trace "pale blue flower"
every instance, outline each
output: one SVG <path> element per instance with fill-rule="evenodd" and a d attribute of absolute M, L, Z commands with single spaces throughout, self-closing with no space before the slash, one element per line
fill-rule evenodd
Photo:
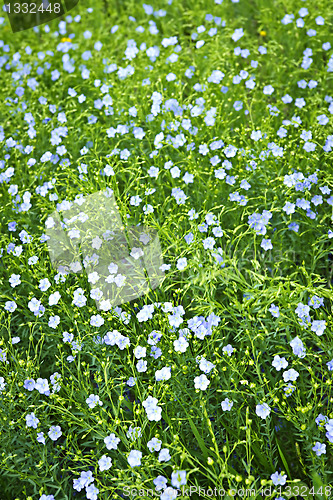
<path fill-rule="evenodd" d="M 51 440 L 56 441 L 62 434 L 61 428 L 58 424 L 58 426 L 51 426 L 48 432 L 48 434 Z"/>
<path fill-rule="evenodd" d="M 282 473 L 276 472 L 270 476 L 274 486 L 282 485 L 282 486 L 286 484 L 287 476 L 288 475 L 282 475 Z"/>
<path fill-rule="evenodd" d="M 322 454 L 326 454 L 326 444 L 322 443 L 321 443 L 317 441 L 313 447 L 312 450 L 315 451 L 315 452 L 317 456 L 321 456 Z"/>
<path fill-rule="evenodd" d="M 31 427 L 35 429 L 38 427 L 38 423 L 40 422 L 38 418 L 37 418 L 33 412 L 31 413 L 26 415 L 25 420 L 26 418 L 26 423 L 27 427 Z"/>
<path fill-rule="evenodd" d="M 153 437 L 150 441 L 147 442 L 147 446 L 150 452 L 157 451 L 157 452 L 160 451 L 162 443 L 162 441 L 157 438 Z"/>
<path fill-rule="evenodd" d="M 261 404 L 256 405 L 256 414 L 263 419 L 266 419 L 269 415 L 271 411 L 270 407 L 265 403 Z"/>
<path fill-rule="evenodd" d="M 86 400 L 86 402 L 91 409 L 92 409 L 98 405 L 102 406 L 103 404 L 98 395 L 91 394 Z"/>
<path fill-rule="evenodd" d="M 288 363 L 284 357 L 281 358 L 279 355 L 275 355 L 273 360 L 272 365 L 273 366 L 275 367 L 277 371 L 281 371 L 279 370 L 284 369 L 288 366 Z"/>
<path fill-rule="evenodd" d="M 99 468 L 99 469 L 101 472 L 109 469 L 112 465 L 112 459 L 109 457 L 105 455 L 101 455 L 103 456 L 98 460 Z"/>
<path fill-rule="evenodd" d="M 184 470 L 175 470 L 171 475 L 171 485 L 177 488 L 183 485 L 186 485 L 186 471 Z"/>
<path fill-rule="evenodd" d="M 130 466 L 132 467 L 141 466 L 142 452 L 138 450 L 131 450 L 128 456 L 127 460 Z"/>
<path fill-rule="evenodd" d="M 230 398 L 227 398 L 221 402 L 221 406 L 223 411 L 230 411 L 233 405 L 233 402 L 228 399 Z"/>

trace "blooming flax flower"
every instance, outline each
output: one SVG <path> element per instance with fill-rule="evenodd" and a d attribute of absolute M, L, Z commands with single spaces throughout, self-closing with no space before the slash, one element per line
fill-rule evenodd
<path fill-rule="evenodd" d="M 256 405 L 256 414 L 263 419 L 266 419 L 269 415 L 271 411 L 269 406 L 265 403 L 261 404 Z"/>
<path fill-rule="evenodd" d="M 104 438 L 104 442 L 108 450 L 113 449 L 117 449 L 118 444 L 120 441 L 120 439 L 113 433 L 108 436 Z"/>
<path fill-rule="evenodd" d="M 205 374 L 203 374 L 199 376 L 194 378 L 194 383 L 195 389 L 206 390 L 209 384 L 210 384 L 210 380 L 207 378 Z"/>
<path fill-rule="evenodd" d="M 230 398 L 227 398 L 221 402 L 221 406 L 223 411 L 230 411 L 233 405 L 233 402 L 228 399 Z"/>
<path fill-rule="evenodd" d="M 272 481 L 275 486 L 282 485 L 282 486 L 286 484 L 287 476 L 288 475 L 283 475 L 282 473 L 276 472 L 270 476 Z"/>
<path fill-rule="evenodd" d="M 91 409 L 98 405 L 102 406 L 103 404 L 98 395 L 91 394 L 86 400 L 86 402 Z"/>
<path fill-rule="evenodd" d="M 98 462 L 100 471 L 104 471 L 109 469 L 110 468 L 112 464 L 112 460 L 111 458 L 106 456 L 107 455 L 103 455 L 99 460 Z"/>
<path fill-rule="evenodd" d="M 25 418 L 26 419 L 26 423 L 27 427 L 31 427 L 35 429 L 37 428 L 39 422 L 40 422 L 38 418 L 36 417 L 34 413 L 29 413 L 31 414 L 27 414 Z"/>
<path fill-rule="evenodd" d="M 58 426 L 51 426 L 48 432 L 48 434 L 51 440 L 56 441 L 62 434 L 61 428 L 58 424 Z"/>
<path fill-rule="evenodd" d="M 141 465 L 142 453 L 141 451 L 137 450 L 131 450 L 128 456 L 127 460 L 130 466 L 132 467 L 139 466 Z"/>

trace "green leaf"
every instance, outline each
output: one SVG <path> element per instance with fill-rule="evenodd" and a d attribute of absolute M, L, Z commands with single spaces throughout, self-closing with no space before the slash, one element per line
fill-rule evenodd
<path fill-rule="evenodd" d="M 321 478 L 318 473 L 314 471 L 313 473 L 312 471 L 312 478 L 314 491 L 315 497 L 318 500 L 326 500 L 329 498 L 328 497 L 325 493 L 325 486 Z M 328 486 L 330 485 L 325 485 Z"/>
<path fill-rule="evenodd" d="M 212 455 L 213 452 L 208 449 L 205 444 L 204 441 L 200 435 L 191 417 L 188 417 L 191 428 L 197 440 L 199 446 L 203 453 L 205 458 L 207 459 L 208 457 Z"/>
<path fill-rule="evenodd" d="M 276 442 L 279 453 L 284 466 L 287 473 L 290 479 L 292 479 L 292 476 L 291 476 L 288 464 L 280 447 L 277 439 L 276 437 Z"/>

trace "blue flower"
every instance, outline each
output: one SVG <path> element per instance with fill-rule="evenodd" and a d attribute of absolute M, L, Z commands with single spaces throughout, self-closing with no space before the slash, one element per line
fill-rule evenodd
<path fill-rule="evenodd" d="M 260 246 L 266 251 L 270 249 L 273 249 L 273 246 L 270 239 L 263 239 Z"/>
<path fill-rule="evenodd" d="M 288 475 L 283 475 L 282 473 L 276 472 L 270 476 L 274 486 L 282 485 L 282 486 L 286 484 L 287 476 Z"/>
<path fill-rule="evenodd" d="M 303 343 L 299 337 L 297 336 L 291 341 L 290 342 L 290 346 L 292 347 L 293 353 L 297 356 L 301 358 L 304 358 L 306 354 L 305 348 Z"/>
<path fill-rule="evenodd" d="M 277 371 L 281 371 L 279 370 L 284 369 L 288 366 L 288 363 L 284 357 L 282 359 L 279 355 L 275 355 L 273 360 L 272 365 L 273 366 L 275 367 Z"/>
<path fill-rule="evenodd" d="M 279 309 L 279 307 L 274 304 L 271 304 L 270 309 L 269 307 L 269 312 L 271 312 L 272 316 L 276 317 L 277 318 L 278 318 L 280 314 Z"/>
<path fill-rule="evenodd" d="M 271 410 L 267 403 L 264 403 L 256 405 L 256 414 L 263 419 L 266 419 L 269 415 L 271 411 Z"/>
<path fill-rule="evenodd" d="M 321 443 L 317 441 L 313 447 L 312 450 L 315 451 L 315 452 L 317 456 L 321 456 L 322 454 L 326 454 L 326 444 L 322 443 Z"/>
<path fill-rule="evenodd" d="M 333 371 L 333 359 L 325 364 L 327 365 L 329 371 Z"/>
<path fill-rule="evenodd" d="M 317 122 L 318 120 L 319 125 L 325 125 L 329 122 L 329 118 L 324 114 L 321 115 L 317 117 Z"/>
<path fill-rule="evenodd" d="M 267 95 L 271 95 L 274 91 L 274 87 L 271 85 L 266 85 L 268 86 L 264 86 L 263 91 L 264 94 Z"/>
<path fill-rule="evenodd" d="M 316 335 L 321 336 L 326 328 L 326 321 L 322 320 L 313 320 L 312 323 L 311 327 L 311 331 L 312 331 L 316 333 Z"/>

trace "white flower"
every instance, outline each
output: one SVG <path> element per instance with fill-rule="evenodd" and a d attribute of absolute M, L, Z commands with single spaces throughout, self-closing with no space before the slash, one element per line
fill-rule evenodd
<path fill-rule="evenodd" d="M 158 475 L 153 481 L 153 482 L 155 486 L 155 490 L 157 491 L 161 491 L 161 490 L 166 488 L 167 486 L 167 480 L 164 476 Z"/>
<path fill-rule="evenodd" d="M 164 367 L 161 369 L 156 371 L 155 374 L 156 381 L 169 380 L 171 377 L 171 367 Z"/>
<path fill-rule="evenodd" d="M 35 389 L 41 394 L 49 395 L 49 384 L 47 379 L 38 378 L 35 385 Z"/>
<path fill-rule="evenodd" d="M 90 324 L 93 326 L 98 327 L 102 326 L 104 324 L 104 320 L 99 314 L 97 315 L 93 315 L 90 320 Z"/>
<path fill-rule="evenodd" d="M 184 270 L 187 266 L 187 260 L 185 256 L 184 258 L 182 258 L 178 259 L 177 264 L 177 269 L 181 271 Z"/>
<path fill-rule="evenodd" d="M 206 376 L 207 375 L 203 374 L 199 376 L 194 378 L 194 381 L 195 389 L 199 389 L 203 390 L 207 389 L 208 385 L 209 385 L 210 381 Z"/>
<path fill-rule="evenodd" d="M 298 378 L 299 374 L 296 370 L 292 369 L 288 369 L 290 370 L 284 372 L 283 374 L 283 378 L 285 382 L 291 381 L 295 381 Z"/>
<path fill-rule="evenodd" d="M 231 37 L 233 41 L 237 42 L 244 34 L 243 28 L 238 28 L 240 29 L 235 29 L 235 30 L 232 36 Z"/>
<path fill-rule="evenodd" d="M 210 237 L 208 237 L 202 241 L 205 250 L 206 249 L 213 249 L 215 242 L 214 238 Z"/>
<path fill-rule="evenodd" d="M 161 447 L 162 441 L 154 437 L 149 442 L 148 440 L 147 446 L 150 451 L 150 452 L 157 451 L 157 452 L 160 451 Z"/>
<path fill-rule="evenodd" d="M 112 465 L 112 461 L 111 458 L 105 455 L 103 455 L 99 460 L 98 462 L 100 471 L 108 470 L 111 466 Z"/>
<path fill-rule="evenodd" d="M 170 460 L 171 458 L 169 451 L 167 448 L 163 448 L 159 453 L 159 454 L 158 458 L 159 462 L 165 462 Z"/>
<path fill-rule="evenodd" d="M 285 474 L 284 476 L 283 474 L 276 471 L 275 473 L 270 476 L 272 481 L 275 486 L 280 485 L 285 485 L 287 480 L 287 475 Z"/>
<path fill-rule="evenodd" d="M 34 413 L 29 413 L 31 414 L 27 414 L 25 418 L 26 419 L 26 423 L 27 427 L 31 427 L 35 429 L 37 429 L 38 423 L 40 422 L 38 418 L 36 417 Z"/>
<path fill-rule="evenodd" d="M 140 312 L 138 313 L 137 314 L 137 318 L 139 322 L 146 321 L 152 318 L 154 309 L 154 305 L 152 304 L 150 305 L 144 305 Z"/>
<path fill-rule="evenodd" d="M 93 284 L 95 284 L 100 278 L 100 277 L 97 272 L 93 272 L 88 274 L 88 281 Z"/>
<path fill-rule="evenodd" d="M 2 392 L 5 388 L 6 385 L 4 377 L 0 377 L 0 392 Z"/>
<path fill-rule="evenodd" d="M 161 420 L 161 416 L 162 408 L 158 406 L 155 406 L 155 407 L 147 409 L 146 411 L 148 420 L 153 421 L 157 421 Z"/>
<path fill-rule="evenodd" d="M 115 281 L 115 276 L 111 274 L 109 275 L 105 278 L 105 282 L 110 283 L 114 283 Z"/>
<path fill-rule="evenodd" d="M 134 350 L 134 355 L 137 359 L 144 358 L 146 355 L 146 349 L 145 347 L 137 346 Z"/>
<path fill-rule="evenodd" d="M 181 323 L 183 323 L 183 319 L 180 314 L 175 314 L 173 315 L 168 315 L 168 317 L 169 323 L 171 327 L 176 327 L 180 326 Z"/>
<path fill-rule="evenodd" d="M 34 297 L 34 298 L 31 299 L 28 304 L 28 307 L 30 311 L 35 313 L 36 312 L 38 311 L 41 304 L 41 302 Z"/>
<path fill-rule="evenodd" d="M 99 250 L 101 246 L 103 242 L 102 238 L 101 240 L 97 235 L 92 241 L 92 245 L 91 243 L 92 248 Z"/>
<path fill-rule="evenodd" d="M 49 430 L 48 434 L 51 440 L 56 441 L 62 434 L 61 427 L 59 426 L 51 426 Z"/>
<path fill-rule="evenodd" d="M 60 293 L 57 291 L 53 293 L 49 296 L 49 304 L 50 306 L 57 305 L 61 297 Z"/>
<path fill-rule="evenodd" d="M 256 405 L 256 414 L 262 418 L 262 419 L 266 419 L 268 415 L 269 415 L 271 411 L 269 406 L 265 403 L 261 404 Z"/>
<path fill-rule="evenodd" d="M 137 367 L 138 372 L 142 373 L 147 371 L 147 361 L 141 360 L 140 359 L 136 365 L 136 369 Z"/>
<path fill-rule="evenodd" d="M 110 263 L 109 267 L 108 265 L 108 269 L 110 273 L 111 274 L 116 274 L 118 270 L 118 265 L 114 263 Z"/>
<path fill-rule="evenodd" d="M 174 348 L 176 352 L 185 352 L 189 344 L 185 338 L 184 337 L 180 337 L 180 338 L 176 340 L 173 342 Z"/>
<path fill-rule="evenodd" d="M 60 322 L 60 317 L 57 315 L 53 316 L 52 315 L 49 319 L 48 326 L 55 329 L 59 324 Z"/>
<path fill-rule="evenodd" d="M 221 402 L 221 406 L 223 411 L 230 411 L 233 405 L 233 402 L 231 401 L 227 398 L 225 400 Z"/>
<path fill-rule="evenodd" d="M 98 403 L 101 407 L 103 404 L 98 395 L 91 394 L 86 400 L 86 402 L 91 409 L 98 405 Z"/>
<path fill-rule="evenodd" d="M 141 233 L 139 239 L 139 241 L 145 245 L 151 240 L 151 236 L 150 238 L 149 234 L 143 233 Z"/>
<path fill-rule="evenodd" d="M 137 260 L 144 255 L 144 253 L 142 249 L 140 248 L 133 247 L 130 254 L 135 260 Z"/>
<path fill-rule="evenodd" d="M 37 441 L 43 444 L 45 444 L 45 441 L 44 432 L 39 432 L 41 433 L 37 433 Z"/>
<path fill-rule="evenodd" d="M 132 196 L 130 199 L 130 204 L 133 206 L 139 206 L 142 200 L 140 197 L 141 196 Z"/>
<path fill-rule="evenodd" d="M 103 296 L 103 292 L 98 288 L 92 288 L 90 292 L 90 297 L 95 300 L 100 300 Z"/>
<path fill-rule="evenodd" d="M 203 357 L 202 357 L 200 361 L 199 367 L 201 371 L 202 371 L 207 374 L 211 372 L 210 371 L 216 366 L 214 364 L 207 360 Z"/>
<path fill-rule="evenodd" d="M 126 347 L 130 345 L 130 341 L 128 337 L 121 335 L 120 335 L 116 342 L 120 350 L 122 350 L 126 348 Z"/>
<path fill-rule="evenodd" d="M 98 498 L 99 489 L 93 484 L 90 484 L 90 485 L 86 487 L 86 496 L 87 500 L 97 500 Z"/>
<path fill-rule="evenodd" d="M 71 239 L 80 238 L 80 231 L 77 229 L 72 229 L 68 231 L 68 235 Z"/>
<path fill-rule="evenodd" d="M 12 287 L 16 287 L 17 286 L 21 283 L 20 276 L 19 274 L 12 274 L 9 279 L 9 283 L 10 283 Z"/>
<path fill-rule="evenodd" d="M 186 485 L 186 471 L 184 470 L 177 470 L 171 473 L 171 482 L 172 486 L 177 487 L 179 487 L 183 485 Z"/>
<path fill-rule="evenodd" d="M 151 396 L 147 396 L 149 397 L 144 401 L 142 402 L 142 406 L 146 409 L 156 406 L 158 403 L 158 399 Z"/>
<path fill-rule="evenodd" d="M 279 370 L 284 369 L 288 366 L 288 363 L 284 357 L 282 359 L 279 355 L 275 355 L 273 360 L 272 365 L 273 366 L 275 367 L 277 371 L 281 371 Z"/>
<path fill-rule="evenodd" d="M 71 263 L 69 267 L 72 272 L 76 273 L 82 270 L 82 266 L 80 262 L 78 261 Z"/>
<path fill-rule="evenodd" d="M 119 274 L 115 277 L 114 281 L 118 287 L 120 287 L 124 285 L 126 278 L 127 277 L 121 274 Z"/>
<path fill-rule="evenodd" d="M 46 219 L 45 223 L 45 227 L 48 229 L 50 229 L 54 227 L 55 223 L 54 219 L 50 216 Z"/>
<path fill-rule="evenodd" d="M 142 452 L 141 452 L 137 450 L 131 450 L 127 459 L 129 464 L 131 467 L 140 466 L 141 464 Z"/>
<path fill-rule="evenodd" d="M 113 449 L 117 449 L 117 446 L 120 441 L 120 439 L 113 433 L 108 436 L 104 438 L 104 442 L 108 450 Z"/>
<path fill-rule="evenodd" d="M 102 300 L 99 304 L 100 309 L 104 311 L 108 311 L 110 310 L 112 306 L 111 307 L 111 303 L 109 299 L 105 300 Z"/>
<path fill-rule="evenodd" d="M 158 402 L 157 398 L 154 398 L 150 396 L 148 396 L 148 397 L 142 404 L 144 407 L 146 411 L 147 417 L 150 421 L 159 421 L 161 418 L 162 407 L 157 406 Z"/>
<path fill-rule="evenodd" d="M 94 480 L 94 478 L 91 471 L 85 472 L 87 471 L 82 471 L 80 476 L 78 479 L 74 479 L 73 482 L 73 487 L 75 490 L 80 492 L 83 488 L 87 488 Z"/>
<path fill-rule="evenodd" d="M 108 331 L 104 337 L 104 343 L 107 345 L 114 345 L 116 344 L 118 339 L 122 336 L 121 335 L 117 330 L 113 330 L 112 332 Z"/>
<path fill-rule="evenodd" d="M 131 424 L 126 434 L 127 437 L 133 441 L 134 441 L 142 436 L 142 432 L 141 427 L 132 427 L 132 425 Z"/>
<path fill-rule="evenodd" d="M 72 302 L 72 303 L 78 307 L 83 307 L 86 303 L 87 299 L 84 295 L 84 290 L 81 288 L 79 288 L 74 291 L 74 298 Z"/>

